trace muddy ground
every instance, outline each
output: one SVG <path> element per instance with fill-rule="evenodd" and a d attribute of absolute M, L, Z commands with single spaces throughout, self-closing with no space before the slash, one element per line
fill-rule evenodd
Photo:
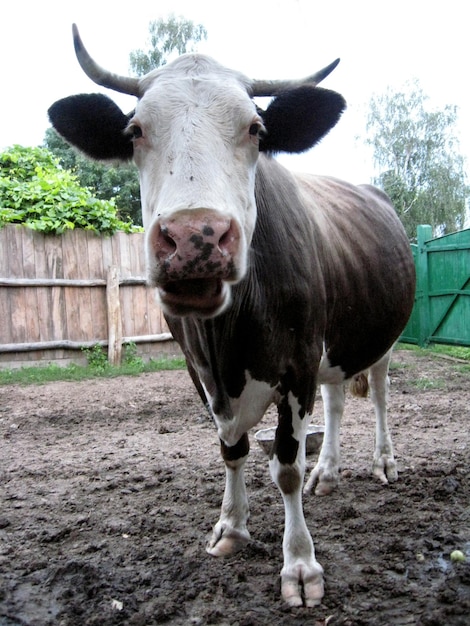
<path fill-rule="evenodd" d="M 244 551 L 223 561 L 205 554 L 205 540 L 218 516 L 224 477 L 215 430 L 202 408 L 185 370 L 78 383 L 61 382 L 39 386 L 0 386 L 0 471 L 1 483 L 0 538 L 0 626 L 149 626 L 153 624 L 240 626 L 346 626 L 445 626 L 470 624 L 470 434 L 470 372 L 461 363 L 440 358 L 418 357 L 407 351 L 395 352 L 391 374 L 390 421 L 399 469 L 399 482 L 384 488 L 369 475 L 375 429 L 370 401 L 348 398 L 342 433 L 343 475 L 339 489 L 331 496 L 305 498 L 306 516 L 326 578 L 325 600 L 318 608 L 288 610 L 280 600 L 279 574 L 282 564 L 283 505 L 270 477 L 266 459 L 254 440 L 246 474 L 251 506 L 251 542 Z M 456 548 L 467 553 L 466 563 L 452 562 L 449 555 Z M 321 423 L 321 400 L 317 402 L 314 422 Z M 269 412 L 262 424 L 275 423 L 274 413 Z"/>

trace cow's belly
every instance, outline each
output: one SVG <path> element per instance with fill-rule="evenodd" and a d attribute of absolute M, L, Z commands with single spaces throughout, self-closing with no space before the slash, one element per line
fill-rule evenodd
<path fill-rule="evenodd" d="M 214 419 L 217 429 L 219 438 L 228 446 L 234 446 L 240 439 L 242 435 L 257 424 L 261 420 L 269 405 L 278 400 L 278 394 L 276 387 L 272 387 L 267 383 L 253 379 L 248 372 L 245 372 L 246 383 L 241 395 L 237 398 L 229 398 L 232 415 L 232 419 L 228 419 L 224 415 L 219 415 L 212 409 Z M 211 407 L 213 406 L 213 400 L 205 388 L 206 395 Z"/>
<path fill-rule="evenodd" d="M 271 403 L 278 404 L 280 397 L 277 389 L 266 382 L 253 379 L 248 371 L 245 372 L 246 383 L 242 392 L 238 398 L 229 398 L 232 418 L 228 419 L 225 414 L 218 414 L 214 409 L 214 400 L 203 385 L 213 416 L 216 425 L 219 438 L 229 447 L 236 445 L 244 433 L 248 431 L 259 423 Z M 325 352 L 321 359 L 318 374 L 318 384 L 342 384 L 345 380 L 345 374 L 340 366 L 331 367 Z"/>

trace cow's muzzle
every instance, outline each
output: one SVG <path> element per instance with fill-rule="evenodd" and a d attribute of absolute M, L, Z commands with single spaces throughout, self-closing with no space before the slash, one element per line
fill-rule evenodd
<path fill-rule="evenodd" d="M 239 260 L 241 252 L 241 231 L 237 223 L 231 218 L 220 214 L 214 210 L 182 210 L 166 218 L 159 219 L 152 227 L 149 237 L 151 269 L 150 282 L 158 288 L 160 299 L 166 312 L 178 316 L 193 314 L 208 317 L 216 315 L 222 311 L 228 303 L 230 290 L 227 284 L 236 282 L 240 279 L 242 273 Z"/>

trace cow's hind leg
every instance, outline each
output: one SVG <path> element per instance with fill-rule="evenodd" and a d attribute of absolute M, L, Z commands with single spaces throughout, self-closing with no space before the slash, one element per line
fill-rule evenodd
<path fill-rule="evenodd" d="M 397 472 L 396 463 L 394 457 L 392 439 L 388 428 L 387 417 L 387 405 L 389 385 L 389 379 L 388 374 L 391 350 L 386 355 L 371 367 L 369 371 L 368 379 L 372 403 L 373 403 L 376 417 L 376 436 L 375 449 L 373 463 L 373 474 L 377 477 L 384 483 L 393 482 L 397 479 Z"/>
<path fill-rule="evenodd" d="M 220 518 L 214 528 L 206 550 L 214 556 L 227 556 L 234 553 L 246 545 L 251 537 L 246 527 L 249 516 L 249 508 L 244 476 L 244 466 L 249 450 L 249 442 L 247 434 L 244 434 L 235 446 L 228 447 L 221 440 L 221 450 L 226 469 L 226 480 Z"/>
<path fill-rule="evenodd" d="M 340 432 L 341 420 L 343 413 L 345 401 L 345 394 L 344 383 L 339 384 L 321 384 L 321 391 L 324 407 L 325 429 L 323 442 L 317 463 L 313 469 L 305 486 L 304 491 L 307 495 L 315 488 L 315 495 L 326 495 L 331 493 L 336 487 L 339 481 L 340 459 Z"/>
<path fill-rule="evenodd" d="M 285 508 L 285 525 L 283 543 L 284 564 L 281 573 L 281 590 L 283 598 L 289 606 L 300 606 L 304 604 L 309 607 L 319 604 L 323 596 L 323 569 L 316 560 L 313 542 L 305 521 L 302 503 L 302 487 L 305 469 L 305 437 L 310 415 L 304 413 L 293 396 L 289 393 L 289 400 L 279 407 L 279 423 L 270 464 L 271 476 L 281 492 Z"/>

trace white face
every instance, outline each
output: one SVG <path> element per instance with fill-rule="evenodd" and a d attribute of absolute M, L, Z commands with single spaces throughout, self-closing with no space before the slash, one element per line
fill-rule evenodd
<path fill-rule="evenodd" d="M 177 315 L 191 314 L 210 316 L 220 313 L 229 303 L 230 284 L 239 281 L 246 271 L 247 253 L 256 221 L 254 186 L 259 139 L 264 126 L 246 90 L 246 79 L 203 57 L 204 72 L 198 65 L 199 57 L 187 56 L 145 78 L 149 84 L 127 129 L 134 141 L 134 157 L 140 173 L 143 218 L 147 236 L 147 250 L 150 282 L 158 288 L 161 301 L 166 312 Z"/>

